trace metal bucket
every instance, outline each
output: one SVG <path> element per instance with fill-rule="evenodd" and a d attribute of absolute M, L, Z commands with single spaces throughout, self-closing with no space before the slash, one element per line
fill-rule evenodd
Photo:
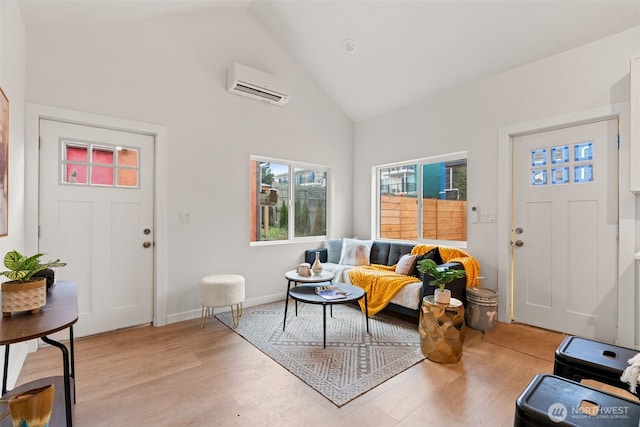
<path fill-rule="evenodd" d="M 469 287 L 467 290 L 467 305 L 465 315 L 465 321 L 466 325 L 474 329 L 485 331 L 493 329 L 497 319 L 498 307 L 498 296 L 496 292 L 490 289 L 474 287 Z"/>

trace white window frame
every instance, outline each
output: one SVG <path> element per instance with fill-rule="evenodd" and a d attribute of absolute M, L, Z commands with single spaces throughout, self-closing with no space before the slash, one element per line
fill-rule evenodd
<path fill-rule="evenodd" d="M 250 163 L 255 161 L 260 162 L 266 162 L 274 164 L 280 164 L 289 166 L 288 181 L 289 179 L 289 196 L 287 202 L 289 216 L 288 225 L 288 234 L 289 238 L 285 240 L 250 241 L 250 246 L 256 246 L 275 245 L 302 242 L 310 242 L 325 241 L 330 233 L 330 216 L 331 194 L 330 190 L 331 174 L 331 168 L 328 166 L 265 156 L 250 155 Z M 295 237 L 295 181 L 295 168 L 320 170 L 326 172 L 325 195 L 325 234 L 316 236 Z"/>
<path fill-rule="evenodd" d="M 438 163 L 459 160 L 466 160 L 468 169 L 468 151 L 456 152 L 416 159 L 379 165 L 372 167 L 372 191 L 375 208 L 372 211 L 373 217 L 371 223 L 373 226 L 372 235 L 379 240 L 394 240 L 381 237 L 380 229 L 381 214 L 380 207 L 381 203 L 380 196 L 380 190 L 381 170 L 396 167 L 407 165 L 417 165 L 416 176 L 416 190 L 417 194 L 422 194 L 422 165 L 427 164 Z M 422 237 L 422 214 L 419 214 L 417 222 L 418 242 L 436 245 L 440 245 L 464 248 L 467 248 L 467 241 L 424 239 Z M 422 212 L 423 204 L 422 197 L 416 197 L 417 201 L 417 208 L 418 212 Z"/>
<path fill-rule="evenodd" d="M 136 189 L 140 189 L 140 162 L 141 148 L 86 141 L 68 138 L 59 138 L 59 184 L 69 186 L 103 188 Z M 69 165 L 76 165 L 86 167 L 87 182 L 83 183 L 74 183 L 66 181 L 66 170 Z M 112 170 L 113 180 L 113 184 L 96 184 L 92 183 L 92 175 L 94 167 L 107 168 Z M 118 164 L 119 151 L 124 149 L 137 152 L 137 161 L 136 166 L 126 166 Z M 87 149 L 87 161 L 70 161 L 67 157 L 66 147 L 75 146 Z M 121 170 L 132 170 L 136 172 L 136 186 L 122 185 L 118 185 L 118 172 Z M 102 163 L 94 161 L 94 149 L 102 149 L 113 152 L 113 159 L 112 163 Z"/>

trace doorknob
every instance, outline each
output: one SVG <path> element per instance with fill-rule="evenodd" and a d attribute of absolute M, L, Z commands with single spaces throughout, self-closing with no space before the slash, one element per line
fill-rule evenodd
<path fill-rule="evenodd" d="M 145 228 L 143 231 L 143 232 L 145 235 L 149 235 L 151 232 L 152 231 L 148 228 Z"/>
<path fill-rule="evenodd" d="M 515 246 L 518 247 L 522 247 L 524 244 L 525 243 L 521 240 L 518 240 L 514 242 Z"/>
<path fill-rule="evenodd" d="M 146 241 L 143 243 L 143 247 L 145 248 L 149 248 L 151 246 L 151 242 L 150 241 Z"/>

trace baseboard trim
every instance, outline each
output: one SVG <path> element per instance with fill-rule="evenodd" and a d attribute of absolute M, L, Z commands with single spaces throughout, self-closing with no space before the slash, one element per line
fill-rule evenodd
<path fill-rule="evenodd" d="M 200 318 L 202 312 L 200 308 L 194 310 L 167 315 L 167 324 L 169 324 Z M 273 302 L 282 300 L 282 294 L 275 294 L 257 298 L 248 299 L 243 302 L 243 307 L 249 307 Z M 215 313 L 229 312 L 231 307 L 221 307 L 215 309 Z"/>

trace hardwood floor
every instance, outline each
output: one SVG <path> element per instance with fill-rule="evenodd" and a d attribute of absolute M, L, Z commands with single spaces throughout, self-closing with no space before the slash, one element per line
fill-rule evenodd
<path fill-rule="evenodd" d="M 553 369 L 553 351 L 562 340 L 563 335 L 532 328 L 528 330 L 517 325 L 497 324 L 496 329 L 485 334 L 468 327 L 462 361 L 454 365 L 443 365 L 425 360 L 340 408 L 334 405 L 216 319 L 209 320 L 205 329 L 201 329 L 199 318 L 158 328 L 150 326 L 135 328 L 76 340 L 76 393 L 75 418 L 77 426 L 310 426 L 422 426 L 427 425 L 452 426 L 513 426 L 515 400 L 536 373 L 551 373 Z M 59 349 L 48 347 L 29 355 L 19 379 L 19 384 L 41 377 L 61 374 Z M 535 336 L 534 346 L 550 349 L 550 354 L 532 355 L 518 347 L 530 336 Z M 491 333 L 501 335 L 494 343 L 489 342 Z"/>

